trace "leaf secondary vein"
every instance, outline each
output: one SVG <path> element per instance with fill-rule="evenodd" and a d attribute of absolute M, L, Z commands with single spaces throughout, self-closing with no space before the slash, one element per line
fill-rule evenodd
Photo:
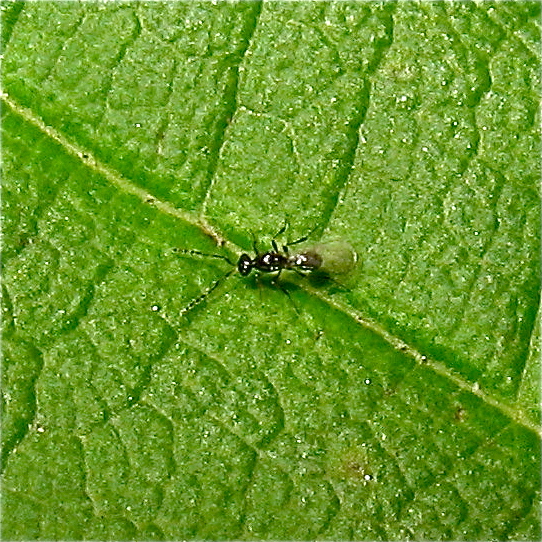
<path fill-rule="evenodd" d="M 213 239 L 219 247 L 225 247 L 238 255 L 242 249 L 226 239 L 210 225 L 204 216 L 198 216 L 175 207 L 167 202 L 159 200 L 147 191 L 121 176 L 118 172 L 99 161 L 83 148 L 69 140 L 54 128 L 49 126 L 29 109 L 19 104 L 6 93 L 2 93 L 1 98 L 8 106 L 25 120 L 62 146 L 66 152 L 82 161 L 85 165 L 103 176 L 125 193 L 133 195 L 140 199 L 144 204 L 151 205 L 166 214 L 200 228 L 203 233 Z M 532 421 L 520 410 L 493 398 L 471 383 L 452 371 L 442 363 L 429 358 L 377 323 L 367 318 L 359 311 L 308 285 L 303 285 L 304 289 L 324 302 L 351 317 L 355 322 L 372 331 L 385 340 L 389 345 L 414 359 L 418 364 L 426 366 L 438 374 L 450 380 L 461 389 L 477 396 L 487 404 L 497 409 L 520 425 L 542 437 L 542 429 Z"/>

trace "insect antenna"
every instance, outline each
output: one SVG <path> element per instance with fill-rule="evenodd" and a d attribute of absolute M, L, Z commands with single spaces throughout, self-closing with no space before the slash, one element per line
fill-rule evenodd
<path fill-rule="evenodd" d="M 174 248 L 173 251 L 182 255 L 197 256 L 219 259 L 225 261 L 233 268 L 217 279 L 203 292 L 180 311 L 179 315 L 184 316 L 205 300 L 214 290 L 218 288 L 221 283 L 234 273 L 237 269 L 236 265 L 226 255 L 205 253 L 197 250 L 189 249 Z"/>
<path fill-rule="evenodd" d="M 254 232 L 252 230 L 251 232 L 253 249 L 256 256 L 257 256 L 261 253 L 260 252 L 258 249 L 256 237 Z"/>
<path fill-rule="evenodd" d="M 223 282 L 230 276 L 232 275 L 236 268 L 234 268 L 225 274 L 220 277 L 216 280 L 202 293 L 197 297 L 190 302 L 187 306 L 180 310 L 179 314 L 181 317 L 185 315 L 196 307 L 201 303 Z"/>

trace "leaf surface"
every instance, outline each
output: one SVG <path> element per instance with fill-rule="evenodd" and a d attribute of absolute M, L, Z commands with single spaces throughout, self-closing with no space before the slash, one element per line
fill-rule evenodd
<path fill-rule="evenodd" d="M 3 539 L 135 539 L 532 540 L 540 538 L 540 374 L 539 47 L 539 3 L 159 2 L 107 3 L 3 3 L 3 187 Z M 346 241 L 357 251 L 358 264 L 349 275 L 320 285 L 285 271 L 279 288 L 264 278 L 239 276 L 226 261 L 178 252 L 183 248 L 235 258 L 243 251 L 252 252 L 253 235 L 263 251 L 287 220 L 289 224 L 279 245 L 309 235 L 309 242 Z"/>

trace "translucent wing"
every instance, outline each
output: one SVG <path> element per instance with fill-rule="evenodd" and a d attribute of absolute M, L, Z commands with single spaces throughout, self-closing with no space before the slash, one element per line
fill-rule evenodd
<path fill-rule="evenodd" d="M 357 260 L 357 255 L 353 248 L 347 242 L 338 240 L 325 243 L 319 243 L 314 245 L 303 251 L 303 253 L 312 256 L 316 256 L 320 258 L 322 262 L 317 271 L 332 275 L 341 275 L 350 272 L 356 264 Z"/>

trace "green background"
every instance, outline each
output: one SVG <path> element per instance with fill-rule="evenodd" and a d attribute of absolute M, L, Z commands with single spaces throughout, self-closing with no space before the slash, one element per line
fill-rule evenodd
<path fill-rule="evenodd" d="M 3 3 L 3 427 L 2 538 L 7 540 L 128 539 L 538 540 L 540 536 L 539 315 L 540 275 L 539 144 L 540 4 L 536 2 L 245 2 Z M 345 239 L 357 250 L 359 263 L 342 284 L 315 285 L 286 273 L 281 279 L 289 296 L 267 282 L 232 274 L 192 311 L 183 311 L 231 268 L 224 261 L 179 254 L 179 247 L 235 256 L 251 248 L 253 233 L 265 247 L 287 218 L 291 224 L 282 242 L 310 234 L 313 240 Z"/>

